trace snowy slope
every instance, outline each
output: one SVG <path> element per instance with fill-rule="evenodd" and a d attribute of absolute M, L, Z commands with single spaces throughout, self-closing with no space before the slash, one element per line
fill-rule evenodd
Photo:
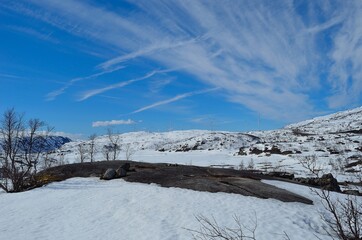
<path fill-rule="evenodd" d="M 317 118 L 288 126 L 282 129 L 267 131 L 258 131 L 245 133 L 197 130 L 162 132 L 132 132 L 118 135 L 119 139 L 120 152 L 117 159 L 126 159 L 127 148 L 133 150 L 132 159 L 137 161 L 156 162 L 162 162 L 208 166 L 214 165 L 232 167 L 238 167 L 242 165 L 248 165 L 252 161 L 255 168 L 269 170 L 279 170 L 292 172 L 298 175 L 305 175 L 306 171 L 300 164 L 301 159 L 311 156 L 317 159 L 318 167 L 328 172 L 332 172 L 341 179 L 347 179 L 354 174 L 345 171 L 355 171 L 361 169 L 362 165 L 344 168 L 349 165 L 362 160 L 362 137 L 360 133 L 362 117 L 362 107 L 351 110 Z M 79 154 L 77 148 L 79 144 L 89 145 L 89 141 L 79 141 L 68 143 L 62 146 L 57 152 L 53 154 L 53 158 L 63 163 L 80 161 Z M 103 146 L 110 143 L 108 136 L 100 136 L 95 140 L 97 151 L 95 160 L 105 160 L 102 151 Z M 243 153 L 247 155 L 237 155 Z"/>
<path fill-rule="evenodd" d="M 323 230 L 324 225 L 320 218 L 319 212 L 322 208 L 315 195 L 311 194 L 307 187 L 290 185 L 291 184 L 267 181 L 271 184 L 276 184 L 280 187 L 286 187 L 315 201 L 315 205 L 307 205 L 299 203 L 285 203 L 272 199 L 263 199 L 242 196 L 234 194 L 198 192 L 184 189 L 172 188 L 163 188 L 153 185 L 126 182 L 122 180 L 104 181 L 93 178 L 73 178 L 63 182 L 53 183 L 45 187 L 26 192 L 13 194 L 0 193 L 0 205 L 7 207 L 2 209 L 0 217 L 0 227 L 1 239 L 13 240 L 34 239 L 74 239 L 79 240 L 88 239 L 167 240 L 173 240 L 192 239 L 191 233 L 184 228 L 197 229 L 201 227 L 194 217 L 201 214 L 209 218 L 214 217 L 221 226 L 234 227 L 233 215 L 241 218 L 242 223 L 249 227 L 253 226 L 253 219 L 257 219 L 256 237 L 258 240 L 285 239 L 284 232 L 293 240 L 318 239 L 330 239 Z"/>
<path fill-rule="evenodd" d="M 319 117 L 309 120 L 286 126 L 286 129 L 294 129 L 298 128 L 303 131 L 313 133 L 333 133 L 349 131 L 354 130 L 358 130 L 362 129 L 362 107 L 353 109 L 332 114 L 325 116 Z"/>

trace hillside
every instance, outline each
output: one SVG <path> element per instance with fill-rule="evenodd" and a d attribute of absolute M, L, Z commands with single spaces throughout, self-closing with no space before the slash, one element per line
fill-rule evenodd
<path fill-rule="evenodd" d="M 134 160 L 149 162 L 164 162 L 205 166 L 227 166 L 237 168 L 243 165 L 247 167 L 252 160 L 251 167 L 267 170 L 277 169 L 303 175 L 307 173 L 300 163 L 304 159 L 310 157 L 315 158 L 317 167 L 326 171 L 333 171 L 342 179 L 348 178 L 349 172 L 358 171 L 361 166 L 362 158 L 362 136 L 361 131 L 362 107 L 351 110 L 309 120 L 287 126 L 282 129 L 267 131 L 255 131 L 246 133 L 218 131 L 196 130 L 161 132 L 133 132 L 116 135 L 120 149 L 117 159 L 127 159 L 126 152 L 131 152 L 130 157 Z M 64 144 L 53 156 L 66 162 L 79 162 L 78 144 L 88 146 L 90 141 L 77 141 Z M 95 160 L 105 160 L 102 148 L 110 142 L 108 136 L 101 136 L 96 138 L 95 143 L 97 150 Z"/>

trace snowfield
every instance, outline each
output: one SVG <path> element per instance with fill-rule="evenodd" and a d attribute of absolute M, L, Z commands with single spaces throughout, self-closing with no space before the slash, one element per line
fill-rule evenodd
<path fill-rule="evenodd" d="M 153 184 L 128 183 L 122 180 L 102 181 L 96 178 L 73 178 L 26 192 L 7 194 L 0 191 L 0 239 L 12 240 L 19 239 L 125 239 L 129 240 L 150 239 L 192 239 L 192 233 L 186 229 L 197 230 L 201 225 L 194 217 L 202 215 L 210 219 L 214 218 L 222 226 L 235 227 L 233 216 L 240 217 L 242 223 L 248 227 L 253 227 L 253 220 L 257 218 L 256 240 L 285 239 L 285 233 L 292 239 L 330 239 L 325 230 L 327 227 L 319 215 L 327 215 L 318 198 L 308 187 L 289 183 L 274 181 L 263 181 L 269 184 L 291 191 L 313 200 L 314 206 L 298 203 L 285 203 L 272 199 L 262 199 L 233 194 L 200 192 L 176 188 L 163 188 Z M 189 165 L 234 168 L 251 168 L 266 171 L 286 171 L 297 176 L 307 176 L 311 173 L 303 167 L 300 160 L 309 157 L 316 158 L 316 168 L 322 172 L 330 172 L 340 181 L 356 181 L 356 172 L 362 171 L 362 107 L 351 110 L 317 118 L 288 126 L 282 129 L 270 131 L 258 131 L 245 133 L 198 130 L 178 131 L 161 133 L 137 132 L 115 135 L 119 140 L 120 152 L 116 158 L 155 163 L 173 163 Z M 64 144 L 61 148 L 47 154 L 55 165 L 80 162 L 79 144 L 89 146 L 91 141 L 79 140 Z M 105 160 L 102 149 L 111 142 L 107 136 L 100 136 L 95 139 L 96 152 L 94 161 Z M 343 194 L 331 193 L 333 198 L 345 198 Z M 132 152 L 127 159 L 127 150 Z"/>
<path fill-rule="evenodd" d="M 164 188 L 160 186 L 126 182 L 122 180 L 102 181 L 96 178 L 74 178 L 61 182 L 53 183 L 41 188 L 26 192 L 10 194 L 0 193 L 0 205 L 3 206 L 0 217 L 0 227 L 1 239 L 14 240 L 19 239 L 78 239 L 126 239 L 130 240 L 153 239 L 192 239 L 192 235 L 187 229 L 196 229 L 200 226 L 194 217 L 201 214 L 209 218 L 214 217 L 221 226 L 234 226 L 233 215 L 238 216 L 246 226 L 252 227 L 256 216 L 257 222 L 256 238 L 261 240 L 280 239 L 285 239 L 284 232 L 293 240 L 304 239 L 330 239 L 324 232 L 325 224 L 320 220 L 319 212 L 322 208 L 315 195 L 311 194 L 307 187 L 274 181 L 265 182 L 290 190 L 313 200 L 316 204 L 308 205 L 297 203 L 285 203 L 272 199 L 261 199 L 233 194 L 199 192 L 190 190 L 174 188 Z"/>

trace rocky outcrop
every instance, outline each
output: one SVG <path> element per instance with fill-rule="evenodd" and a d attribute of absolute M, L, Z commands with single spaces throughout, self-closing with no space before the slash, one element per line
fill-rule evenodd
<path fill-rule="evenodd" d="M 116 172 L 113 168 L 108 168 L 110 169 L 107 169 L 103 175 L 102 174 L 101 179 L 106 180 L 110 180 L 116 178 L 117 173 Z"/>
<path fill-rule="evenodd" d="M 331 173 L 327 174 L 324 174 L 322 177 L 318 178 L 296 178 L 292 179 L 300 183 L 312 186 L 319 187 L 322 189 L 330 191 L 341 192 L 337 179 L 335 179 Z"/>
<path fill-rule="evenodd" d="M 110 180 L 125 177 L 127 176 L 127 172 L 130 171 L 130 163 L 125 163 L 115 170 L 113 169 L 115 168 L 108 168 L 105 172 L 101 177 L 100 179 L 105 180 Z"/>

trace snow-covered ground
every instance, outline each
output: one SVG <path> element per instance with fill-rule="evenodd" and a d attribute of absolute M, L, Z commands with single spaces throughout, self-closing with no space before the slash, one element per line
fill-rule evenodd
<path fill-rule="evenodd" d="M 240 217 L 244 224 L 251 227 L 255 216 L 257 220 L 256 239 L 285 239 L 284 231 L 292 239 L 330 239 L 324 230 L 326 226 L 319 216 L 325 213 L 319 199 L 307 187 L 283 182 L 269 181 L 264 182 L 289 190 L 313 200 L 315 205 L 307 205 L 299 203 L 285 203 L 272 199 L 261 199 L 226 193 L 210 193 L 174 188 L 162 188 L 153 184 L 128 183 L 120 179 L 106 182 L 95 178 L 74 178 L 27 192 L 8 194 L 0 191 L 0 239 L 131 239 L 192 239 L 191 233 L 185 228 L 198 230 L 200 225 L 194 217 L 201 214 L 208 218 L 214 218 L 221 226 L 234 227 L 233 215 Z M 117 159 L 126 159 L 129 151 L 131 160 L 157 163 L 160 162 L 202 166 L 233 167 L 253 168 L 268 171 L 287 171 L 300 176 L 308 175 L 308 171 L 301 165 L 300 160 L 310 156 L 316 159 L 316 167 L 325 172 L 332 172 L 340 181 L 356 179 L 354 174 L 345 170 L 361 170 L 361 164 L 346 169 L 346 165 L 362 160 L 362 134 L 358 131 L 362 130 L 362 108 L 334 114 L 291 125 L 279 130 L 243 133 L 229 132 L 219 132 L 200 130 L 178 131 L 160 133 L 138 132 L 115 135 L 121 148 Z M 79 144 L 89 147 L 90 141 L 82 141 L 67 142 L 60 149 L 49 154 L 56 164 L 79 162 L 80 158 L 78 148 Z M 107 136 L 100 136 L 95 140 L 96 150 L 95 161 L 105 160 L 102 148 L 111 142 Z M 344 198 L 344 195 L 332 192 L 332 197 Z M 272 149 L 279 149 L 283 154 L 270 153 Z"/>
<path fill-rule="evenodd" d="M 325 232 L 326 225 L 321 221 L 319 214 L 323 209 L 317 197 L 311 193 L 307 187 L 275 181 L 265 181 L 270 184 L 293 191 L 314 201 L 315 205 L 307 205 L 299 203 L 285 203 L 272 199 L 261 199 L 233 194 L 199 192 L 190 190 L 174 188 L 164 188 L 153 185 L 126 182 L 122 180 L 102 181 L 96 178 L 75 178 L 53 184 L 27 192 L 10 194 L 0 193 L 0 204 L 2 208 L 0 218 L 0 238 L 9 240 L 53 239 L 126 239 L 130 240 L 153 239 L 192 239 L 191 233 L 186 229 L 198 229 L 201 225 L 196 221 L 195 216 L 202 215 L 208 218 L 214 218 L 222 226 L 235 227 L 233 216 L 240 217 L 242 223 L 249 227 L 253 227 L 253 220 L 257 219 L 256 238 L 260 240 L 285 239 L 284 232 L 293 240 L 304 239 L 330 239 Z"/>
<path fill-rule="evenodd" d="M 362 131 L 362 107 L 358 108 L 290 125 L 282 129 L 267 131 L 258 131 L 245 133 L 199 130 L 176 131 L 166 132 L 132 132 L 112 136 L 118 139 L 117 143 L 121 148 L 117 159 L 126 159 L 127 149 L 133 152 L 131 159 L 136 161 L 155 162 L 163 162 L 203 166 L 210 166 L 214 165 L 238 168 L 240 164 L 246 167 L 253 162 L 255 168 L 270 171 L 287 171 L 299 176 L 308 176 L 308 172 L 299 162 L 308 157 L 316 158 L 316 168 L 323 170 L 320 172 L 332 172 L 340 181 L 354 179 L 354 174 L 350 171 L 360 171 L 361 165 L 346 167 L 350 164 L 362 159 L 362 134 L 358 131 Z M 85 140 L 67 143 L 59 150 L 51 155 L 57 162 L 70 163 L 79 161 L 78 144 L 89 146 L 90 142 Z M 94 159 L 98 161 L 106 159 L 101 151 L 104 145 L 110 144 L 109 136 L 99 136 L 95 141 L 97 152 Z M 269 153 L 273 149 L 278 149 L 285 154 Z M 241 148 L 246 155 L 237 155 Z M 254 153 L 255 149 L 260 150 L 262 153 Z"/>

